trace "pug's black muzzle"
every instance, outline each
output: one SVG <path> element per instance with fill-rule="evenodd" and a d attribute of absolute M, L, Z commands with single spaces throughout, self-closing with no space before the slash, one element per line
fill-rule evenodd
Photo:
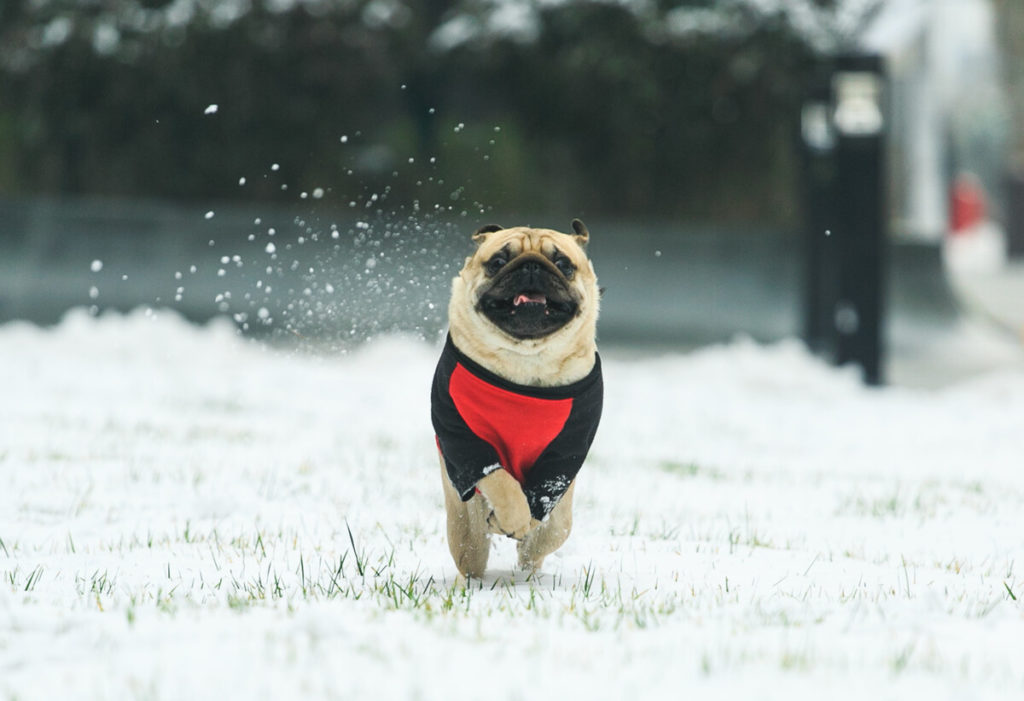
<path fill-rule="evenodd" d="M 553 264 L 544 257 L 533 254 L 525 254 L 505 265 L 492 279 L 490 286 L 481 294 L 477 307 L 490 321 L 509 334 L 518 338 L 538 338 L 548 335 L 561 328 L 577 314 L 579 306 L 574 293 L 564 277 Z"/>

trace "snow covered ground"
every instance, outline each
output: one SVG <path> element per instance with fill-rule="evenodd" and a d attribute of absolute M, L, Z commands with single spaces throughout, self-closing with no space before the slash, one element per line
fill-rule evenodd
<path fill-rule="evenodd" d="M 516 571 L 510 542 L 495 543 L 490 576 L 467 589 L 457 586 L 444 540 L 440 480 L 428 415 L 428 390 L 437 349 L 410 339 L 382 339 L 344 356 L 287 353 L 239 339 L 227 324 L 195 328 L 168 312 L 94 318 L 77 311 L 53 330 L 8 323 L 0 334 L 0 699 L 282 699 L 521 699 L 571 694 L 571 698 L 1020 698 L 1024 691 L 1024 527 L 1024 372 L 1006 372 L 939 390 L 863 389 L 851 373 L 822 366 L 793 342 L 762 347 L 742 341 L 685 355 L 638 359 L 607 351 L 605 419 L 577 490 L 576 532 L 534 580 Z"/>

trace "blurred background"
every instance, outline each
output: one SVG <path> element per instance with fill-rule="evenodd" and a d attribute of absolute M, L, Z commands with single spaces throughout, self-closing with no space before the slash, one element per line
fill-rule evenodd
<path fill-rule="evenodd" d="M 469 233 L 486 223 L 566 228 L 573 217 L 585 219 L 592 234 L 592 252 L 605 293 L 600 328 L 601 340 L 623 352 L 643 353 L 723 341 L 744 333 L 764 342 L 799 335 L 829 359 L 881 365 L 873 380 L 929 385 L 1021 360 L 1024 312 L 1024 4 L 1016 0 L 471 0 L 6 0 L 0 7 L 0 319 L 55 324 L 68 309 L 172 308 L 197 321 L 226 315 L 246 334 L 332 353 L 394 330 L 434 340 L 444 331 L 448 283 L 470 249 Z M 874 361 L 843 351 L 844 338 L 878 326 Z M 870 312 L 829 280 L 870 287 L 881 297 Z"/>

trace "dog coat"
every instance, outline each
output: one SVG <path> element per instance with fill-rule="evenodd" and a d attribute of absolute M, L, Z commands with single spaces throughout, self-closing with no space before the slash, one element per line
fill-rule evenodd
<path fill-rule="evenodd" d="M 449 478 L 464 502 L 472 498 L 477 483 L 486 475 L 498 469 L 507 469 L 521 484 L 533 517 L 542 521 L 565 492 L 580 469 L 596 433 L 602 410 L 603 384 L 600 358 L 596 355 L 594 367 L 586 377 L 569 385 L 554 387 L 534 387 L 515 384 L 487 370 L 464 355 L 454 344 L 449 334 L 435 372 L 431 398 L 432 423 Z"/>

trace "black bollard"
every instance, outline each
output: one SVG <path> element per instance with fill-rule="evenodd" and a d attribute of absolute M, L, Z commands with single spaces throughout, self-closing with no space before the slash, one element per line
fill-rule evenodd
<path fill-rule="evenodd" d="M 818 354 L 831 357 L 836 353 L 833 314 L 838 292 L 835 237 L 831 236 L 835 218 L 836 169 L 835 156 L 836 136 L 832 121 L 831 66 L 823 64 L 811 84 L 803 104 L 800 123 L 800 148 L 802 156 L 802 196 L 803 222 L 802 241 L 804 278 L 803 283 L 803 337 L 809 349 Z"/>
<path fill-rule="evenodd" d="M 861 366 L 865 383 L 876 386 L 883 382 L 883 357 L 884 283 L 886 264 L 887 235 L 885 154 L 884 61 L 878 55 L 849 55 L 838 57 L 832 79 L 834 109 L 833 120 L 836 133 L 836 192 L 835 223 L 831 230 L 837 249 L 837 295 L 833 311 L 833 321 L 836 333 L 836 362 L 840 365 L 853 362 Z"/>
<path fill-rule="evenodd" d="M 1007 239 L 1008 247 L 1007 254 L 1014 259 L 1024 259 L 1024 170 L 1015 170 L 1009 172 L 1006 177 L 1007 213 L 1006 219 Z"/>

